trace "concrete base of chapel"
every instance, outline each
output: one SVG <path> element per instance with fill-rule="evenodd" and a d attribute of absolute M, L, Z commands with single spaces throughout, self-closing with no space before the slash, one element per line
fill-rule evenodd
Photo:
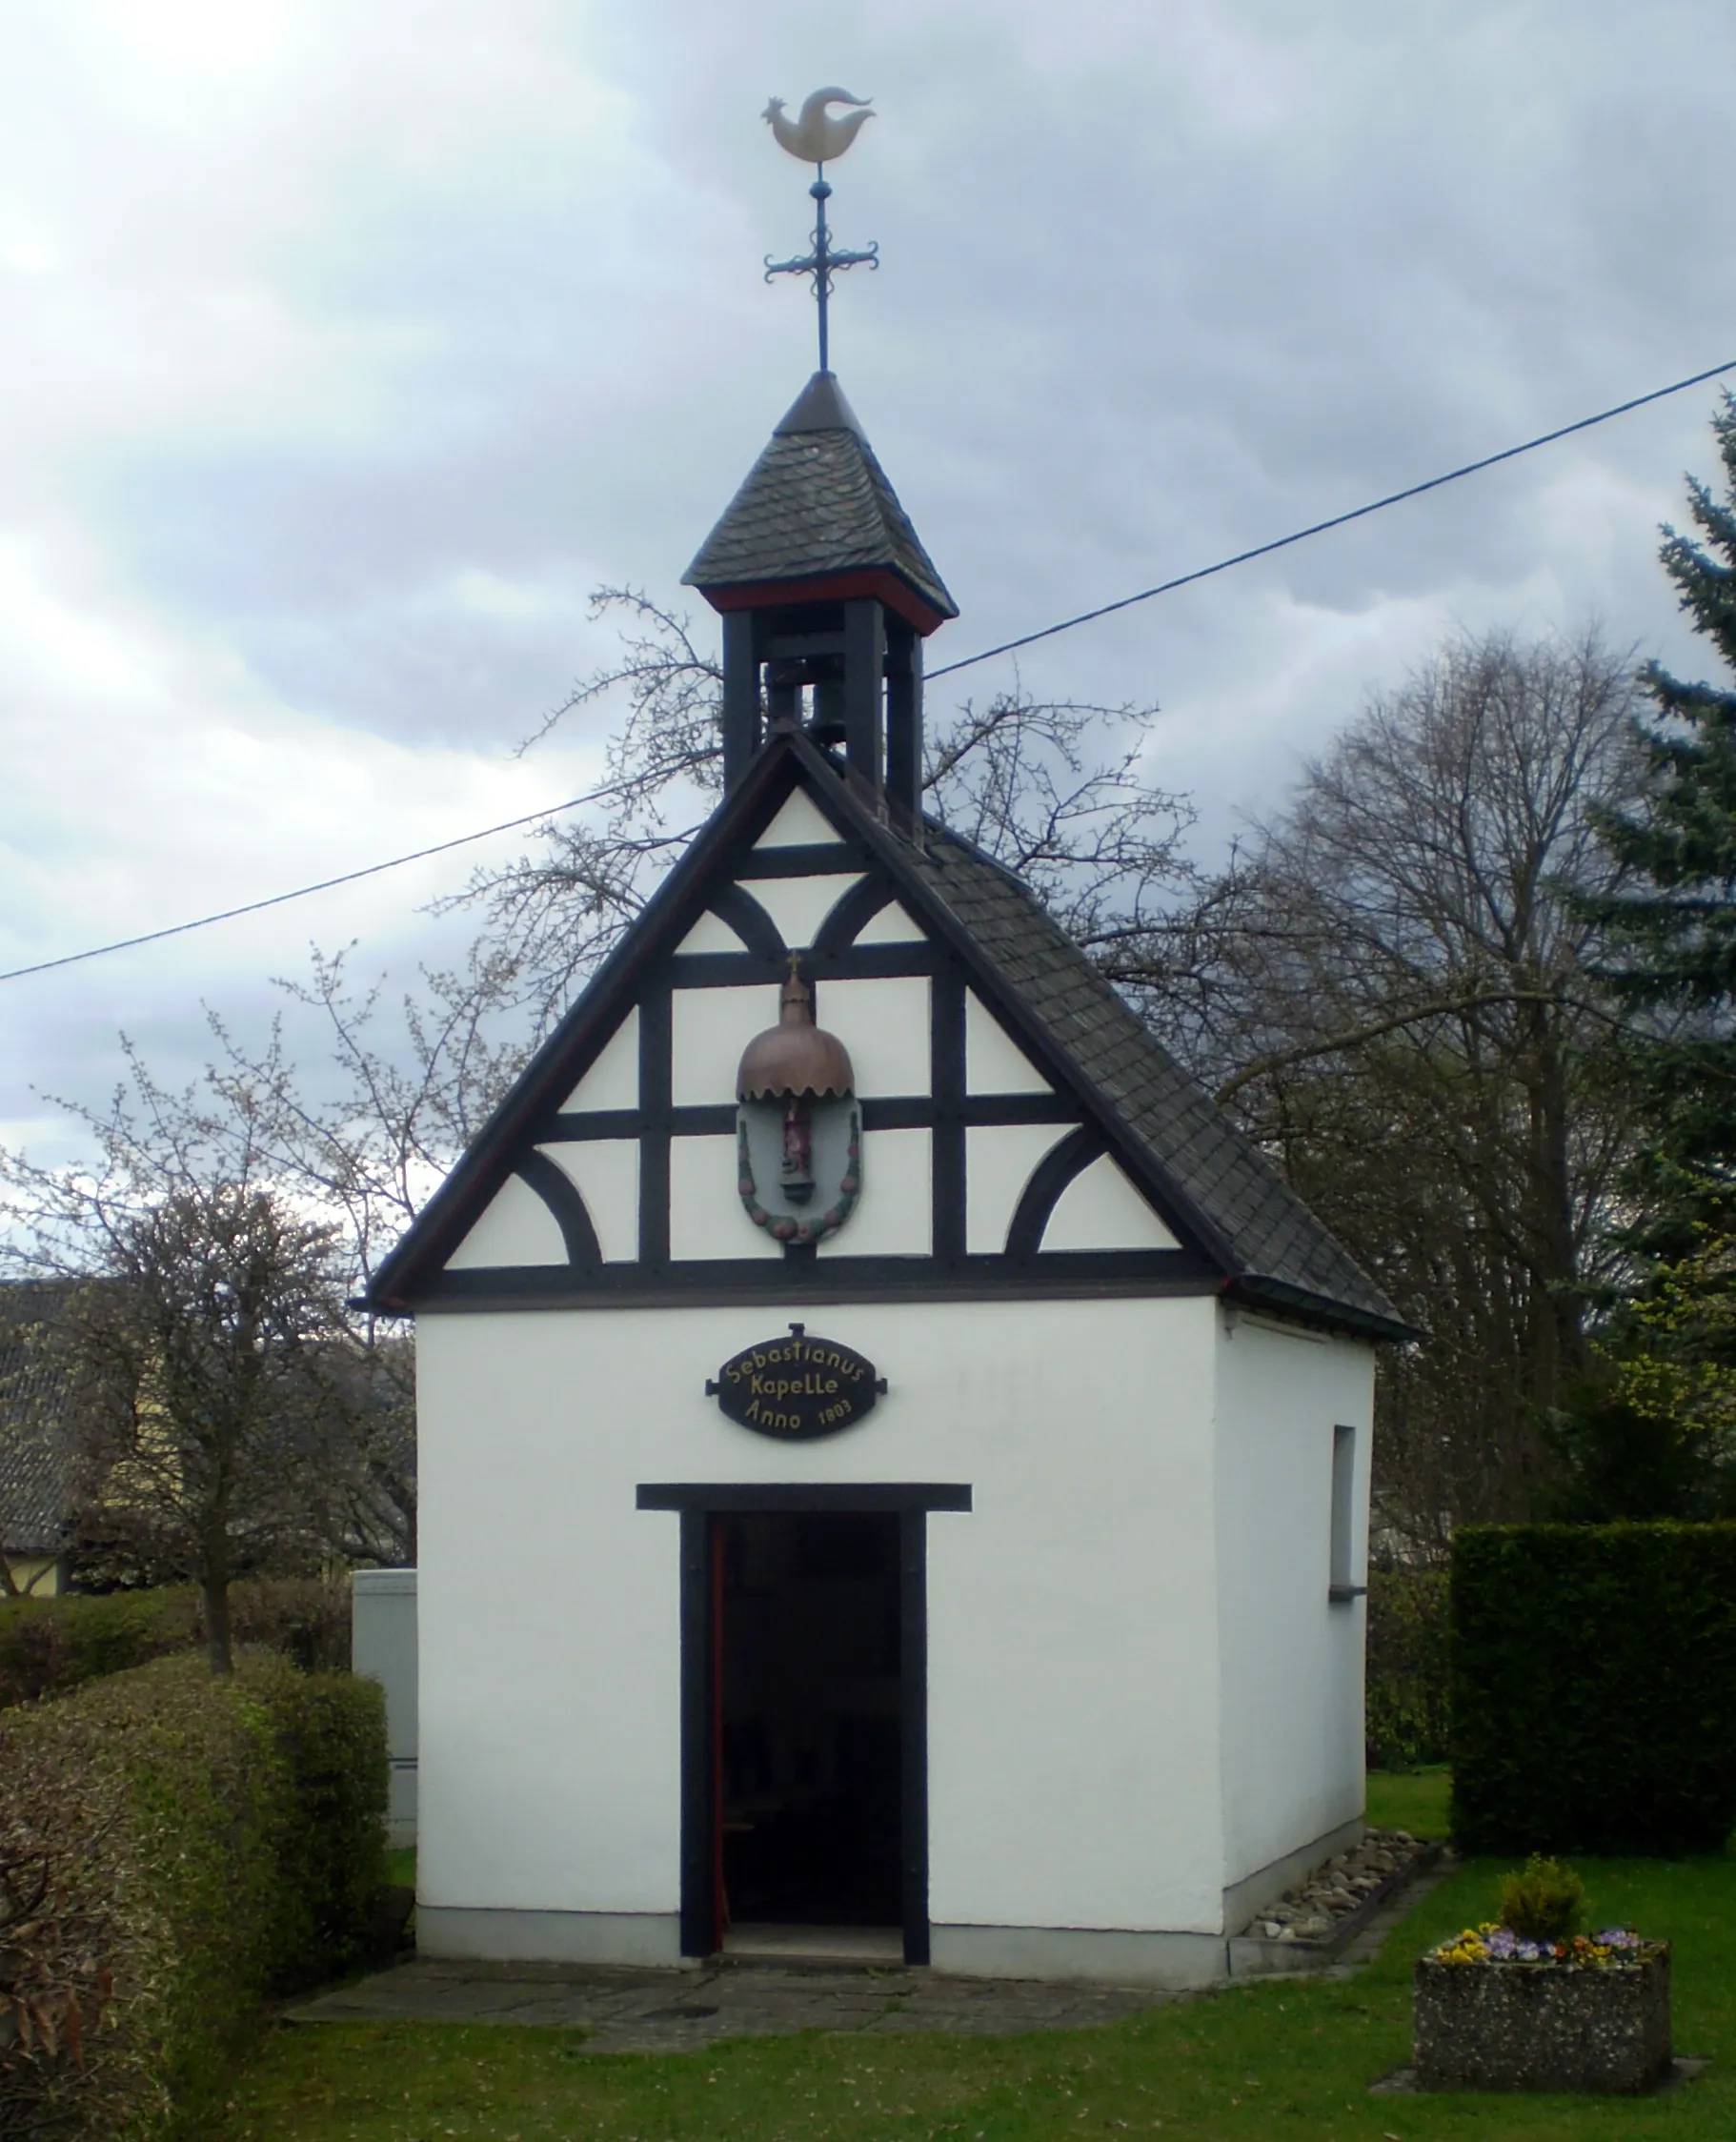
<path fill-rule="evenodd" d="M 1222 1932 L 935 1924 L 931 1930 L 933 1968 L 953 1974 L 1006 1979 L 1033 1979 L 1184 1989 L 1216 1984 L 1230 1974 L 1228 1941 L 1265 1905 L 1277 1899 L 1311 1869 L 1360 1839 L 1365 1826 L 1361 1816 L 1327 1831 L 1245 1877 L 1222 1891 Z"/>
<path fill-rule="evenodd" d="M 678 1968 L 694 1964 L 680 1952 L 680 1921 L 677 1913 L 625 1913 L 497 1908 L 437 1907 L 419 1903 L 416 1913 L 416 1948 L 419 1955 L 442 1959 L 502 1962 L 575 1963 Z"/>
<path fill-rule="evenodd" d="M 1079 1982 L 1180 1990 L 1215 1984 L 1225 1976 L 1225 1943 L 1221 1936 L 1202 1933 L 1099 1929 L 935 1925 L 931 1928 L 932 1968 L 946 1974 L 990 1979 Z"/>
<path fill-rule="evenodd" d="M 1227 1888 L 1222 1894 L 1221 1932 L 935 1923 L 931 1929 L 932 1966 L 940 1972 L 973 1977 L 1182 1989 L 1215 1984 L 1229 1975 L 1228 1939 L 1309 1870 L 1360 1838 L 1364 1826 L 1360 1817 L 1321 1835 Z M 419 1906 L 416 1916 L 416 1949 L 425 1957 L 452 1960 L 692 1968 L 696 1960 L 680 1954 L 680 1922 L 676 1913 L 632 1913 Z M 815 1954 L 828 1953 L 825 1930 L 776 1929 L 786 1949 L 797 1935 L 812 1934 Z M 737 1947 L 752 1951 L 754 1930 L 742 1928 Z"/>
<path fill-rule="evenodd" d="M 1361 1842 L 1367 1825 L 1361 1814 L 1300 1847 L 1224 1889 L 1223 1895 L 1223 1925 L 1225 1935 L 1236 1935 L 1266 1906 L 1274 1903 L 1322 1862 Z"/>

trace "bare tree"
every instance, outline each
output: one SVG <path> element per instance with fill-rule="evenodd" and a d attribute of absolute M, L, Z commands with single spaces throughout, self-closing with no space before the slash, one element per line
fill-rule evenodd
<path fill-rule="evenodd" d="M 312 1505 L 313 1530 L 322 1552 L 353 1566 L 414 1566 L 416 1561 L 417 1532 L 414 1351 L 412 1334 L 367 1319 L 351 1324 L 352 1343 L 339 1358 L 340 1402 L 330 1417 L 341 1435 L 340 1445 L 318 1484 Z"/>
<path fill-rule="evenodd" d="M 505 1007 L 533 1013 L 526 1047 L 541 1036 L 644 904 L 664 870 L 685 848 L 720 793 L 721 666 L 696 643 L 688 617 L 632 589 L 602 588 L 592 598 L 593 616 L 613 616 L 622 626 L 619 657 L 575 685 L 521 749 L 529 749 L 576 711 L 624 696 L 626 717 L 608 753 L 610 805 L 599 824 L 548 823 L 533 852 L 480 871 L 438 911 L 470 910 L 481 919 L 472 1008 L 483 1025 Z M 938 817 L 1019 872 L 1083 943 L 1148 924 L 1165 900 L 1192 882 L 1181 845 L 1193 815 L 1185 799 L 1150 786 L 1139 766 L 1154 710 L 1031 700 L 1018 687 L 980 705 L 968 701 L 935 722 L 926 747 L 925 794 Z"/>
<path fill-rule="evenodd" d="M 186 1577 L 202 1586 L 213 1669 L 230 1666 L 229 1583 L 246 1571 L 323 1552 L 322 1523 L 357 1461 L 355 1428 L 370 1384 L 368 1356 L 346 1323 L 340 1230 L 333 1216 L 286 1186 L 259 1115 L 228 1105 L 208 1087 L 172 1093 L 129 1051 L 129 1075 L 105 1112 L 73 1107 L 95 1150 L 90 1165 L 53 1169 L 0 1153 L 6 1262 L 19 1272 L 64 1283 L 61 1311 L 45 1331 L 67 1399 L 87 1542 L 102 1542 L 154 1577 Z"/>
<path fill-rule="evenodd" d="M 213 1672 L 232 1668 L 228 1587 L 236 1577 L 295 1548 L 308 1552 L 306 1485 L 320 1478 L 341 1396 L 334 1371 L 342 1343 L 331 1229 L 301 1221 L 269 1191 L 218 1184 L 174 1191 L 145 1210 L 101 1222 L 100 1275 L 77 1291 L 62 1327 L 89 1473 L 91 1515 L 111 1534 L 135 1542 L 142 1558 L 198 1584 Z"/>
<path fill-rule="evenodd" d="M 1506 636 L 1454 639 L 1395 692 L 1379 693 L 1327 754 L 1307 765 L 1293 801 L 1173 931 L 1116 947 L 1111 969 L 1132 987 L 1159 990 L 1154 1015 L 1177 1030 L 1220 1094 L 1428 1339 L 1387 1365 L 1379 1424 L 1380 1491 L 1384 1518 L 1414 1551 L 1438 1550 L 1457 1521 L 1524 1515 L 1544 1457 L 1541 1419 L 1585 1365 L 1585 1312 L 1628 1129 L 1612 1076 L 1613 1010 L 1586 970 L 1594 936 L 1573 897 L 1610 886 L 1614 868 L 1596 836 L 1596 814 L 1630 798 L 1638 779 L 1632 657 L 1586 633 L 1526 646 Z"/>

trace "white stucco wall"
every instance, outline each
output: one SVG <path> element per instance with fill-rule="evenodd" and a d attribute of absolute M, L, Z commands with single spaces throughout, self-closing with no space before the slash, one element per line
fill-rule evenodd
<path fill-rule="evenodd" d="M 857 934 L 854 942 L 860 945 L 923 942 L 924 933 L 918 929 L 905 910 L 897 901 L 892 901 L 876 913 Z"/>
<path fill-rule="evenodd" d="M 862 1190 L 848 1227 L 817 1245 L 819 1260 L 864 1255 L 926 1257 L 932 1251 L 932 1133 L 924 1127 L 866 1132 L 863 1138 Z M 696 1188 L 696 1197 L 707 1194 Z"/>
<path fill-rule="evenodd" d="M 565 1109 L 577 1112 L 636 1108 L 639 1098 L 639 1014 L 636 1006 L 627 1014 L 562 1104 Z M 738 949 L 739 941 L 731 931 L 729 949 Z"/>
<path fill-rule="evenodd" d="M 1221 1632 L 1223 1801 L 1228 1886 L 1232 1886 L 1302 1844 L 1358 1817 L 1363 1807 L 1363 1679 L 1364 1603 L 1329 1603 L 1333 1439 L 1339 1423 L 1356 1429 L 1355 1526 L 1350 1562 L 1357 1583 L 1364 1581 L 1374 1353 L 1365 1344 L 1286 1331 L 1231 1312 L 1219 1316 L 1216 1525 Z"/>
<path fill-rule="evenodd" d="M 1072 1132 L 1072 1124 L 973 1125 L 966 1130 L 966 1247 L 972 1254 L 999 1254 L 1006 1248 L 1009 1228 L 1028 1182 L 1042 1158 Z"/>
<path fill-rule="evenodd" d="M 1351 1575 L 1364 1569 L 1372 1350 L 1232 1318 L 1205 1296 L 426 1313 L 420 1321 L 420 1891 L 426 1934 L 462 1951 L 676 1960 L 679 1895 L 679 1519 L 636 1508 L 640 1483 L 964 1483 L 975 1509 L 928 1518 L 930 1912 L 941 1969 L 1197 1977 L 1221 1969 L 1226 1909 L 1247 1916 L 1258 1879 L 1355 1820 L 1362 1809 L 1362 1603 L 1329 1605 L 1334 1428 L 1357 1432 Z M 728 1423 L 703 1389 L 723 1360 L 796 1320 L 869 1356 L 892 1390 L 858 1428 L 820 1443 L 780 1445 Z M 921 975 L 821 980 L 814 1013 L 849 1049 L 861 1101 L 919 1099 L 931 1092 L 932 983 Z M 935 1159 L 930 1130 L 868 1130 L 858 1210 L 818 1260 L 929 1255 Z M 671 1089 L 676 1105 L 730 1103 L 741 1050 L 779 1017 L 777 982 L 705 987 L 691 979 L 673 991 Z M 679 1133 L 669 1151 L 672 1262 L 781 1257 L 741 1213 L 734 1133 Z M 965 1132 L 965 1241 L 972 1254 L 999 1254 L 1031 1175 L 1073 1122 L 972 1122 Z M 1067 1183 L 1046 1223 L 1044 1251 L 1171 1249 L 1177 1238 L 1108 1153 Z M 541 1147 L 583 1198 L 606 1264 L 639 1255 L 639 1143 L 613 1135 Z M 511 1178 L 451 1261 L 454 1269 L 565 1263 L 561 1226 L 529 1182 Z M 971 1096 L 1049 1094 L 1047 1079 L 974 990 L 964 1000 L 965 1077 Z M 753 877 L 743 879 L 793 948 L 809 944 L 858 874 Z M 633 1011 L 566 1097 L 569 1111 L 630 1111 L 640 1102 L 640 1015 Z M 818 803 L 796 793 L 758 839 L 766 855 L 838 838 Z M 860 941 L 896 944 L 922 934 L 897 904 L 871 919 Z M 736 929 L 708 914 L 688 934 L 687 952 L 738 948 Z M 477 1540 L 492 1542 L 498 1569 L 478 1573 Z"/>
<path fill-rule="evenodd" d="M 1175 1249 L 1181 1244 L 1137 1189 L 1112 1156 L 1100 1155 L 1065 1187 L 1049 1218 L 1040 1242 L 1044 1250 L 1095 1249 Z"/>
<path fill-rule="evenodd" d="M 798 951 L 809 947 L 832 909 L 860 881 L 860 873 L 765 879 L 748 881 L 745 888 L 771 918 L 788 950 Z"/>
<path fill-rule="evenodd" d="M 643 1481 L 946 1481 L 973 1486 L 975 1511 L 929 1517 L 931 1917 L 939 1924 L 1218 1931 L 1224 1874 L 1214 1622 L 1219 1587 L 1210 1423 L 1221 1359 L 1215 1303 L 1199 1299 L 725 1309 L 426 1315 L 420 1324 L 421 1901 L 430 1907 L 669 1914 L 678 1908 L 678 1519 L 634 1506 Z M 782 1446 L 726 1422 L 702 1386 L 726 1357 L 791 1318 L 867 1353 L 892 1390 L 858 1428 L 819 1443 Z M 476 1539 L 496 1541 L 511 1583 L 476 1582 Z"/>
<path fill-rule="evenodd" d="M 797 787 L 777 813 L 756 843 L 756 848 L 774 849 L 781 846 L 836 842 L 838 838 L 836 828 L 805 792 Z"/>
<path fill-rule="evenodd" d="M 967 1091 L 974 1095 L 999 1093 L 1049 1093 L 1053 1088 L 972 990 L 966 990 L 964 1003 Z"/>
<path fill-rule="evenodd" d="M 448 1262 L 453 1270 L 483 1269 L 515 1265 L 564 1265 L 569 1258 L 561 1229 L 546 1203 L 529 1184 L 516 1177 L 509 1177 Z"/>

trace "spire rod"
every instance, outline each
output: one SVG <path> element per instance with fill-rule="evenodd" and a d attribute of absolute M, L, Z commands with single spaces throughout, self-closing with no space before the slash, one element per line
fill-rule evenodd
<path fill-rule="evenodd" d="M 782 99 L 772 97 L 763 114 L 778 143 L 788 152 L 815 165 L 816 177 L 808 192 L 817 205 L 817 219 L 808 254 L 777 263 L 765 255 L 765 281 L 783 274 L 811 275 L 818 308 L 818 371 L 829 374 L 829 304 L 835 272 L 858 265 L 878 266 L 878 242 L 859 252 L 834 248 L 825 208 L 833 191 L 825 176 L 825 162 L 845 153 L 863 123 L 875 114 L 866 109 L 867 103 L 837 88 L 815 91 L 804 102 L 797 121 L 786 118 Z M 857 108 L 841 118 L 832 117 L 826 108 L 835 102 Z"/>

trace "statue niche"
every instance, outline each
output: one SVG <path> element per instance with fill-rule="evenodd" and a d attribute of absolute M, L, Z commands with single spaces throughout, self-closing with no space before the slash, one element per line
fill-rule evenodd
<path fill-rule="evenodd" d="M 737 1078 L 738 1185 L 743 1206 L 754 1224 L 786 1245 L 816 1244 L 845 1225 L 859 1197 L 861 1184 L 861 1128 L 850 1056 L 841 1041 L 814 1023 L 812 994 L 792 954 L 789 974 L 781 989 L 779 1023 L 753 1039 L 742 1057 Z"/>

